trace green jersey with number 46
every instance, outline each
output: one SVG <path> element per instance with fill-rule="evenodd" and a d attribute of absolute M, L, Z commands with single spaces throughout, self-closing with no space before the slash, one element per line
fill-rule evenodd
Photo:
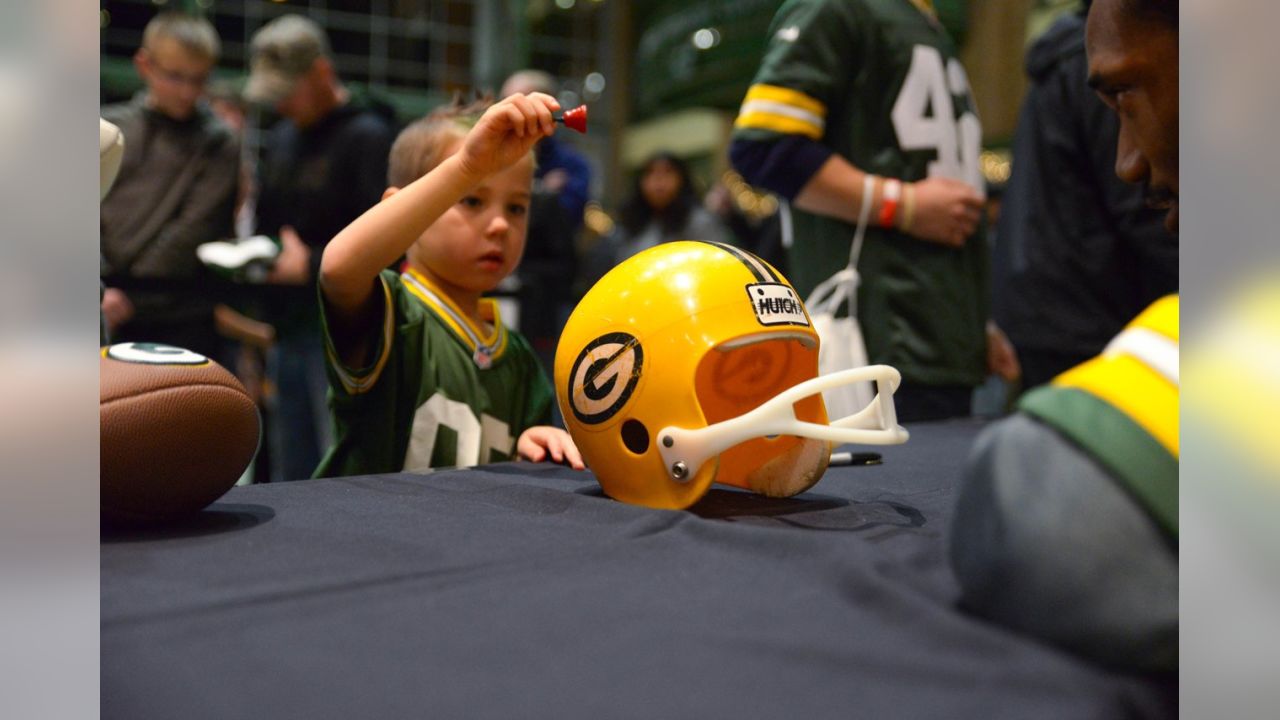
<path fill-rule="evenodd" d="M 525 338 L 503 326 L 495 300 L 483 299 L 481 311 L 493 326 L 488 333 L 477 327 L 430 280 L 412 270 L 400 275 L 388 270 L 380 275 L 384 307 L 373 360 L 367 368 L 348 368 L 340 361 L 325 321 L 325 341 L 335 442 L 314 474 L 318 477 L 409 471 L 435 467 L 464 466 L 508 460 L 514 457 L 516 440 L 526 428 L 550 423 L 552 387 Z"/>
<path fill-rule="evenodd" d="M 772 142 L 795 137 L 813 139 L 867 172 L 911 182 L 940 175 L 962 180 L 985 192 L 979 165 L 981 129 L 966 74 L 951 40 L 923 0 L 788 0 L 771 23 L 768 50 L 746 96 L 735 124 L 734 141 Z M 983 228 L 957 250 L 873 225 L 859 257 L 858 313 L 871 362 L 895 365 L 910 383 L 977 385 L 985 373 L 985 323 L 987 315 L 988 249 Z M 790 255 L 792 282 L 803 295 L 848 263 L 853 226 L 840 220 L 795 210 Z"/>

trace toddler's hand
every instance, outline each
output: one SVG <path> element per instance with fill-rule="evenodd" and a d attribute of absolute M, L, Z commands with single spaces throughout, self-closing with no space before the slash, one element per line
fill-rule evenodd
<path fill-rule="evenodd" d="M 527 96 L 516 93 L 491 106 L 467 135 L 459 155 L 461 163 L 467 172 L 478 178 L 487 177 L 513 164 L 528 153 L 540 138 L 554 134 L 555 128 L 552 112 L 560 109 L 559 103 L 549 95 L 535 92 Z"/>
<path fill-rule="evenodd" d="M 585 465 L 577 448 L 572 439 L 566 431 L 550 426 L 535 426 L 523 431 L 517 442 L 517 452 L 520 459 L 540 462 L 549 458 L 556 463 L 566 463 L 576 470 L 585 470 Z"/>

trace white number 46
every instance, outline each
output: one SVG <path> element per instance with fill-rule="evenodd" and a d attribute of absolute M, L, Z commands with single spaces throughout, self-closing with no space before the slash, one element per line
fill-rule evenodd
<path fill-rule="evenodd" d="M 984 186 L 979 163 L 981 126 L 976 114 L 967 111 L 956 118 L 953 97 L 966 97 L 969 92 L 968 78 L 961 64 L 954 58 L 947 62 L 945 73 L 941 55 L 937 48 L 924 45 L 915 45 L 911 65 L 892 111 L 892 119 L 902 150 L 933 149 L 937 156 L 928 166 L 928 176 L 943 176 L 965 181 L 981 192 Z"/>

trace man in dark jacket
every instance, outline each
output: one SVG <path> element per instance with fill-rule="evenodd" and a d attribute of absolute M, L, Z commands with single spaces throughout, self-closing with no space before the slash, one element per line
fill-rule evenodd
<path fill-rule="evenodd" d="M 283 289 L 270 295 L 265 319 L 276 325 L 278 343 L 268 359 L 268 370 L 278 395 L 269 413 L 268 433 L 272 460 L 272 481 L 309 478 L 329 440 L 324 396 L 326 384 L 315 284 L 323 248 L 342 228 L 379 201 L 387 182 L 388 155 L 395 135 L 390 111 L 353 96 L 336 74 L 325 33 L 315 22 L 298 15 L 285 15 L 261 27 L 251 41 L 251 74 L 244 92 L 250 101 L 272 107 L 284 119 L 270 131 L 265 144 L 261 169 L 257 232 L 279 238 L 282 250 L 268 281 Z"/>
<path fill-rule="evenodd" d="M 1142 188 L 1124 183 L 1114 174 L 1118 120 L 1086 84 L 1085 21 L 1082 13 L 1061 17 L 1028 51 L 1026 67 L 1031 83 L 1015 136 L 1013 172 L 1004 200 L 993 261 L 994 317 L 1015 346 L 1023 372 L 1023 387 L 1029 389 L 1098 354 L 1106 343 L 1155 299 L 1178 290 L 1178 242 L 1162 226 L 1162 213 L 1146 207 Z"/>

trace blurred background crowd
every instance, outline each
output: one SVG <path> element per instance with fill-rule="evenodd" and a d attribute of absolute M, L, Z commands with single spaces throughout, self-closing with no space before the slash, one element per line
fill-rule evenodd
<path fill-rule="evenodd" d="M 787 199 L 746 181 L 729 154 L 736 118 L 768 47 L 770 25 L 782 0 L 528 0 L 377 0 L 368 3 L 337 0 L 111 0 L 100 4 L 101 60 L 100 91 L 104 117 L 122 126 L 130 154 L 103 208 L 103 316 L 111 338 L 166 341 L 201 350 L 232 368 L 262 402 L 269 434 L 253 470 L 254 481 L 306 477 L 327 442 L 323 358 L 316 338 L 314 274 L 324 242 L 377 199 L 385 185 L 387 150 L 398 129 L 454 97 L 544 90 L 568 108 L 585 103 L 591 111 L 587 134 L 561 132 L 540 146 L 527 250 L 519 271 L 499 288 L 506 321 L 524 333 L 549 369 L 559 331 L 578 298 L 611 267 L 642 249 L 677 238 L 725 242 L 753 251 L 794 279 Z M 954 43 L 981 121 L 980 177 L 986 211 L 972 240 L 991 262 L 989 318 L 1013 340 L 1021 372 L 1005 370 L 964 396 L 965 411 L 991 415 L 1003 413 L 1018 393 L 1091 356 L 1148 302 L 1177 288 L 1177 241 L 1159 228 L 1160 214 L 1145 210 L 1139 190 L 1122 189 L 1112 173 L 1115 129 L 1083 80 L 1081 0 L 935 1 L 924 5 Z M 279 252 L 271 269 L 251 278 L 215 272 L 191 255 L 196 244 L 256 236 L 268 236 Z M 148 24 L 172 11 L 207 20 L 213 34 L 171 48 L 146 38 Z M 255 56 L 287 72 L 308 69 L 306 87 L 287 94 L 247 83 Z M 142 237 L 165 232 L 165 216 L 183 216 L 184 256 L 148 260 Z M 148 93 L 175 99 L 167 120 L 136 114 Z M 307 18 L 309 25 L 271 23 L 285 15 Z M 151 200 L 162 190 L 175 197 L 172 208 Z M 1049 316 L 1068 331 L 1045 333 Z M 185 183 L 202 202 L 179 196 Z M 196 115 L 204 130 L 189 131 Z"/>

